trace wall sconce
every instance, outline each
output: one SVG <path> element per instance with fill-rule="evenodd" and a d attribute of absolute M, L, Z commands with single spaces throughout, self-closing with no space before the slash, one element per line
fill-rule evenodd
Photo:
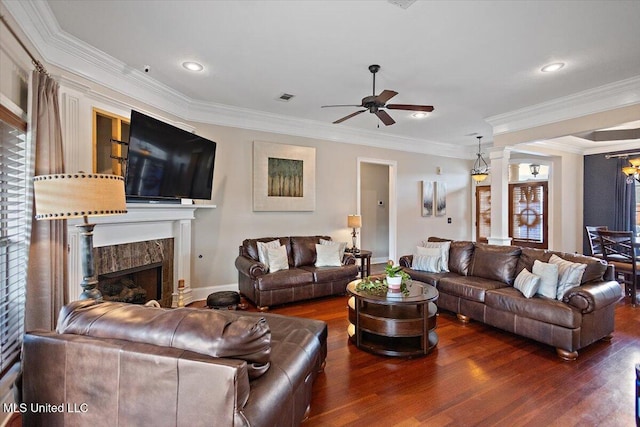
<path fill-rule="evenodd" d="M 352 234 L 352 247 L 350 251 L 353 253 L 359 253 L 360 251 L 356 246 L 356 238 L 357 234 L 356 229 L 361 227 L 362 224 L 360 215 L 348 215 L 348 227 L 353 229 Z"/>
<path fill-rule="evenodd" d="M 627 184 L 632 184 L 634 177 L 640 183 L 640 158 L 628 159 L 631 166 L 627 166 L 622 168 L 622 172 L 627 176 L 626 180 Z"/>
<path fill-rule="evenodd" d="M 102 302 L 102 293 L 97 289 L 98 281 L 95 275 L 93 251 L 93 231 L 95 224 L 88 223 L 88 216 L 114 215 L 127 213 L 124 182 L 124 178 L 114 175 L 80 173 L 73 174 L 65 174 L 43 175 L 34 177 L 34 187 L 36 214 L 35 219 L 40 220 L 67 219 L 72 218 L 83 218 L 83 223 L 75 226 L 80 230 L 81 239 L 82 265 L 83 279 L 81 283 L 83 291 L 79 299 L 94 299 Z"/>
<path fill-rule="evenodd" d="M 530 173 L 533 175 L 534 179 L 535 179 L 540 172 L 540 165 L 538 164 L 531 164 L 529 165 Z"/>
<path fill-rule="evenodd" d="M 484 181 L 489 175 L 489 167 L 487 163 L 482 156 L 481 150 L 480 149 L 480 145 L 482 136 L 477 136 L 478 142 L 478 147 L 477 158 L 471 171 L 471 176 L 473 180 L 477 183 Z"/>

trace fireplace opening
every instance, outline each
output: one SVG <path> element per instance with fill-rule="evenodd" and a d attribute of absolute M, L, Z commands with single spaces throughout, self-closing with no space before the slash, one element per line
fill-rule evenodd
<path fill-rule="evenodd" d="M 162 301 L 162 262 L 154 263 L 123 270 L 102 274 L 98 276 L 98 288 L 101 292 L 105 301 L 111 301 L 124 302 L 138 304 L 143 304 L 151 300 Z"/>

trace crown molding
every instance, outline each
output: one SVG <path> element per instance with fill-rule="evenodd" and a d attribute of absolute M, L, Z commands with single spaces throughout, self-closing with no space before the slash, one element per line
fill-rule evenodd
<path fill-rule="evenodd" d="M 624 80 L 601 86 L 574 94 L 506 113 L 486 118 L 487 122 L 493 126 L 494 136 L 558 122 L 640 103 L 640 75 Z"/>
<path fill-rule="evenodd" d="M 65 71 L 164 111 L 187 121 L 320 139 L 404 151 L 428 154 L 436 153 L 440 156 L 456 158 L 469 158 L 470 154 L 451 145 L 422 139 L 415 139 L 350 128 L 343 126 L 339 127 L 316 121 L 300 119 L 253 110 L 194 100 L 151 78 L 147 75 L 90 46 L 62 30 L 47 3 L 29 0 L 17 2 L 7 2 L 7 8 L 45 61 Z M 73 83 L 73 79 L 65 78 L 65 84 L 79 89 L 93 97 L 100 98 L 99 94 L 81 83 Z M 113 101 L 123 102 L 108 98 Z"/>

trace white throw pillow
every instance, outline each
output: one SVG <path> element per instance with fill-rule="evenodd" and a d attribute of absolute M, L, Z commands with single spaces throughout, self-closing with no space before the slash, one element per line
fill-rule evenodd
<path fill-rule="evenodd" d="M 438 253 L 438 256 L 414 255 L 411 268 L 415 270 L 428 272 L 432 272 L 437 273 L 441 271 L 441 259 Z"/>
<path fill-rule="evenodd" d="M 515 280 L 514 284 L 514 288 L 518 289 L 526 298 L 530 298 L 535 295 L 537 291 L 540 284 L 540 277 L 530 272 L 525 268 L 518 275 Z"/>
<path fill-rule="evenodd" d="M 554 254 L 550 258 L 549 262 L 558 266 L 558 284 L 557 288 L 556 299 L 562 300 L 565 292 L 571 288 L 580 285 L 584 271 L 586 270 L 587 265 L 582 263 L 576 263 L 565 260 Z"/>
<path fill-rule="evenodd" d="M 261 263 L 265 265 L 265 271 L 268 272 L 270 267 L 268 255 L 267 250 L 270 248 L 278 248 L 280 245 L 279 239 L 267 242 L 257 242 L 258 256 Z"/>
<path fill-rule="evenodd" d="M 340 246 L 336 244 L 331 245 L 315 244 L 317 255 L 315 265 L 316 267 L 329 266 L 341 266 L 341 260 L 339 254 Z"/>
<path fill-rule="evenodd" d="M 347 242 L 338 242 L 330 240 L 323 239 L 319 239 L 321 245 L 338 245 L 339 247 L 339 259 L 342 261 L 344 258 L 344 254 L 348 244 Z"/>
<path fill-rule="evenodd" d="M 556 299 L 558 282 L 558 266 L 554 264 L 545 263 L 535 259 L 532 270 L 532 273 L 540 277 L 540 282 L 537 294 L 553 299 Z"/>
<path fill-rule="evenodd" d="M 286 247 L 282 245 L 275 248 L 268 248 L 267 250 L 270 269 L 270 272 L 275 272 L 281 270 L 285 270 L 289 269 Z"/>
<path fill-rule="evenodd" d="M 450 271 L 448 266 L 449 258 L 449 252 L 451 244 L 451 241 L 441 242 L 435 242 L 423 241 L 421 246 L 428 248 L 440 248 L 441 266 L 441 271 L 446 272 Z"/>

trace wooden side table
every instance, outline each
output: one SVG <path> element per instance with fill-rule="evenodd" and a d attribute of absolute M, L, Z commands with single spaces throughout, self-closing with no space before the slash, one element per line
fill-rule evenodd
<path fill-rule="evenodd" d="M 361 250 L 357 253 L 353 253 L 356 259 L 360 259 L 360 264 L 361 278 L 363 279 L 371 275 L 371 261 L 372 251 L 365 250 Z"/>

